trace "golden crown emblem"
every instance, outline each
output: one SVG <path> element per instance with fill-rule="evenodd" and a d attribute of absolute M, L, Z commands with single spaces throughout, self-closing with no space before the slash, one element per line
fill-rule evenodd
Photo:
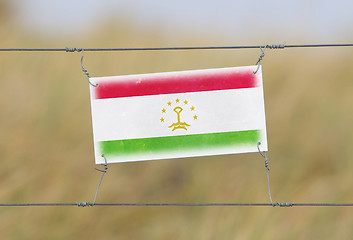
<path fill-rule="evenodd" d="M 178 129 L 182 129 L 187 131 L 191 124 L 181 120 L 183 116 L 181 112 L 186 111 L 195 112 L 196 108 L 192 105 L 190 105 L 189 101 L 185 99 L 186 100 L 182 101 L 178 98 L 173 101 L 169 101 L 165 104 L 167 105 L 161 109 L 162 117 L 160 118 L 160 122 L 162 123 L 166 123 L 167 119 L 170 119 L 167 117 L 170 117 L 170 113 L 173 112 L 176 114 L 176 122 L 172 122 L 167 128 L 171 128 L 171 131 L 174 131 Z M 192 118 L 197 121 L 198 117 L 195 113 Z"/>

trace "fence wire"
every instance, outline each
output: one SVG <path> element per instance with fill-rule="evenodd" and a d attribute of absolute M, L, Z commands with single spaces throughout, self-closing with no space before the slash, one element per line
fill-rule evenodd
<path fill-rule="evenodd" d="M 139 206 L 162 207 L 160 206 L 169 207 L 191 207 L 195 206 L 204 207 L 216 206 L 223 207 L 352 207 L 353 203 L 305 203 L 279 202 L 273 203 L 272 200 L 269 188 L 269 194 L 271 203 L 95 203 L 99 187 L 106 170 L 105 169 L 100 182 L 93 202 L 59 203 L 0 203 L 0 207 L 31 207 L 70 206 L 84 207 L 105 206 L 121 206 Z M 345 43 L 343 44 L 331 43 L 329 44 L 283 44 L 261 45 L 233 46 L 206 46 L 184 47 L 148 47 L 126 48 L 72 48 L 68 47 L 64 48 L 0 48 L 0 52 L 78 52 L 91 51 L 95 52 L 102 51 L 162 51 L 185 50 L 220 50 L 243 49 L 274 49 L 297 48 L 310 48 L 333 47 L 353 47 L 353 43 Z M 267 171 L 267 178 L 268 176 L 268 169 Z"/>
<path fill-rule="evenodd" d="M 278 44 L 262 45 L 224 46 L 205 46 L 183 47 L 147 47 L 125 48 L 72 48 L 68 47 L 64 48 L 0 48 L 0 51 L 7 52 L 65 52 L 98 51 L 161 51 L 184 50 L 212 50 L 243 49 L 257 49 L 261 48 L 272 49 L 298 48 L 308 48 L 331 47 L 352 47 L 353 43 L 344 43 L 340 44 L 334 43 L 330 43 L 328 44 Z"/>
<path fill-rule="evenodd" d="M 353 207 L 353 203 L 294 203 L 290 202 L 266 203 L 101 203 L 79 202 L 74 203 L 4 203 L 0 204 L 0 207 L 35 207 L 64 206 L 91 207 L 98 206 L 109 206 L 113 207 L 132 206 L 138 206 L 161 207 L 191 207 L 195 206 L 204 207 L 216 206 L 223 207 Z"/>

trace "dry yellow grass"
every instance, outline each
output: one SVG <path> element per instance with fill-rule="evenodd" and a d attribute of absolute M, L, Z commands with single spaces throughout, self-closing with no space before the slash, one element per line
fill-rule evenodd
<path fill-rule="evenodd" d="M 80 69 L 80 53 L 7 53 L 1 52 L 0 57 L 1 74 L 0 85 L 0 151 L 2 155 L 0 175 L 1 185 L 0 198 L 2 203 L 39 202 L 65 202 L 92 201 L 100 175 L 94 170 L 93 147 L 88 84 Z M 268 51 L 263 63 L 263 69 L 271 177 L 272 194 L 274 201 L 313 202 L 353 202 L 353 191 L 351 149 L 353 142 L 352 115 L 353 85 L 353 49 L 311 49 Z M 0 239 L 350 239 L 353 234 L 353 216 L 350 208 L 319 208 L 207 207 L 99 207 L 89 208 L 67 207 L 0 207 Z M 99 193 L 97 202 L 268 202 L 266 178 L 263 160 L 259 154 L 255 154 L 116 164 L 110 165 Z M 102 76 L 237 66 L 252 65 L 257 61 L 260 50 L 248 51 L 211 51 L 86 53 L 84 65 L 93 76 Z M 125 26 L 113 31 L 109 28 L 100 30 L 93 38 L 82 37 L 68 42 L 50 39 L 50 44 L 44 39 L 13 30 L 1 24 L 2 47 L 63 47 L 68 46 L 89 47 L 168 46 L 161 33 L 133 32 Z M 203 45 L 216 43 L 191 36 L 179 38 L 179 45 Z"/>

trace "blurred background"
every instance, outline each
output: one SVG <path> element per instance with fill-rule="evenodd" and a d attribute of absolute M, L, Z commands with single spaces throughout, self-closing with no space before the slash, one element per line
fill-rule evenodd
<path fill-rule="evenodd" d="M 0 0 L 0 48 L 63 48 L 68 47 L 89 48 L 194 46 L 290 44 L 352 43 L 353 2 L 348 0 L 248 1 L 159 1 L 137 1 Z M 80 53 L 50 52 L 0 52 L 0 149 L 1 155 L 0 182 L 0 203 L 65 202 L 93 201 L 101 173 L 95 171 L 88 82 L 81 71 Z M 331 48 L 268 50 L 262 62 L 267 123 L 272 197 L 275 202 L 304 202 L 353 203 L 353 165 L 351 149 L 353 142 L 353 67 L 353 47 Z M 296 207 L 290 208 L 250 207 L 0 207 L 0 239 L 350 239 L 353 234 L 353 210 L 348 207 Z M 237 155 L 111 164 L 101 186 L 97 202 L 269 202 L 264 161 L 258 153 Z M 92 77 L 254 65 L 261 53 L 259 49 L 249 50 L 220 50 L 141 52 L 85 52 L 84 65 Z"/>

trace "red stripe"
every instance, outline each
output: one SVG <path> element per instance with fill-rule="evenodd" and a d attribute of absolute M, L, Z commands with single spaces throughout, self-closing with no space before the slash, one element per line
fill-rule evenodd
<path fill-rule="evenodd" d="M 141 75 L 141 78 L 137 75 L 131 77 L 129 80 L 125 75 L 123 80 L 118 77 L 114 80 L 96 82 L 100 85 L 94 89 L 95 93 L 95 99 L 100 99 L 126 97 L 168 94 L 204 91 L 223 90 L 247 88 L 251 88 L 256 87 L 256 76 L 249 70 L 244 71 L 228 70 L 209 71 L 196 71 L 193 73 L 186 74 L 182 72 L 180 74 L 176 73 L 170 74 L 159 74 Z"/>

